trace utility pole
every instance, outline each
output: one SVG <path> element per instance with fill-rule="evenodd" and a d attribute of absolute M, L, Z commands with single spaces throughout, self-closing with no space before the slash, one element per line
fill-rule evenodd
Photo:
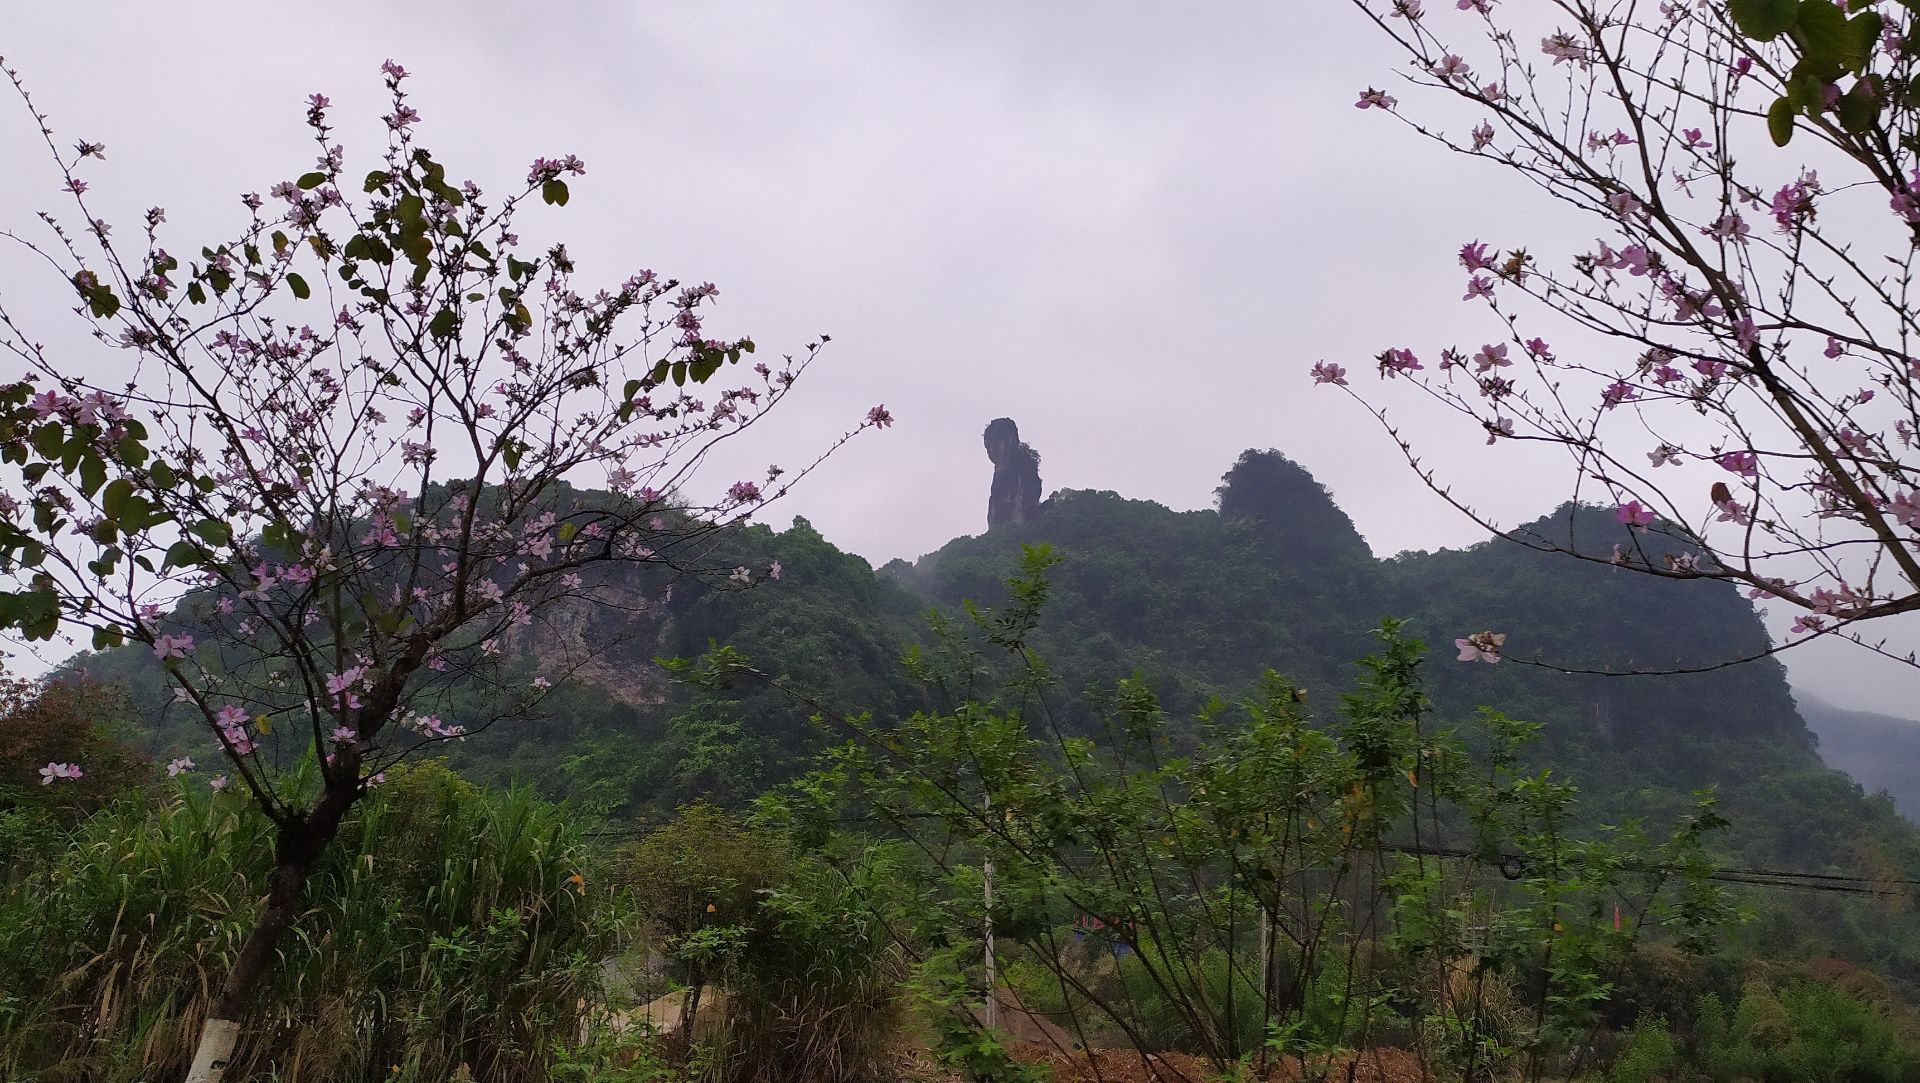
<path fill-rule="evenodd" d="M 997 1029 L 997 969 L 995 957 L 994 926 L 992 913 L 993 899 L 993 864 L 989 856 L 983 862 L 984 940 L 984 957 L 987 994 L 985 1009 L 986 1024 L 989 1030 Z M 991 795 L 985 797 L 985 809 L 991 822 Z"/>

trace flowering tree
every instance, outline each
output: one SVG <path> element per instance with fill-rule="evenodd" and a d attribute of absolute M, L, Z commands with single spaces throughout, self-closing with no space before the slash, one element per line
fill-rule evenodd
<path fill-rule="evenodd" d="M 514 194 L 490 203 L 473 183 L 457 184 L 417 138 L 402 67 L 387 62 L 387 149 L 374 169 L 350 174 L 320 94 L 309 99 L 306 120 L 320 153 L 310 172 L 243 199 L 248 218 L 236 236 L 180 260 L 163 243 L 164 212 L 154 208 L 129 246 L 90 210 L 85 170 L 105 149 L 92 141 L 62 152 L 43 113 L 33 112 L 78 220 L 41 213 L 46 239 L 5 234 L 68 281 L 101 352 L 91 374 L 63 351 L 41 346 L 0 302 L 0 344 L 27 364 L 27 378 L 0 388 L 0 565 L 13 582 L 0 596 L 0 623 L 35 639 L 88 630 L 97 649 L 133 642 L 152 651 L 231 776 L 276 827 L 275 867 L 260 920 L 236 956 L 204 1030 L 190 1080 L 219 1080 L 258 981 L 299 912 L 308 869 L 382 770 L 420 747 L 464 733 L 432 708 L 436 694 L 457 677 L 500 680 L 503 642 L 539 619 L 596 602 L 594 576 L 614 566 L 656 568 L 630 606 L 650 606 L 675 576 L 704 575 L 734 590 L 772 572 L 708 567 L 720 535 L 778 497 L 854 433 L 892 421 L 881 406 L 791 477 L 776 465 L 703 504 L 687 495 L 692 472 L 721 442 L 736 440 L 788 394 L 821 345 L 719 387 L 755 347 L 750 338 L 712 338 L 704 325 L 713 285 L 685 286 L 643 270 L 611 290 L 581 291 L 564 246 L 522 256 L 514 216 L 530 199 L 564 207 L 579 158 L 537 159 Z M 551 684 L 544 676 L 498 695 L 505 715 L 532 705 Z M 317 783 L 276 771 L 291 743 L 317 760 Z M 50 763 L 49 784 L 79 774 L 78 763 Z"/>
<path fill-rule="evenodd" d="M 1464 301 L 1485 307 L 1499 331 L 1480 345 L 1444 348 L 1429 367 L 1409 345 L 1389 345 L 1376 358 L 1380 378 L 1404 381 L 1473 424 L 1491 445 L 1530 440 L 1563 449 L 1575 474 L 1574 497 L 1611 507 L 1625 540 L 1597 551 L 1570 538 L 1508 537 L 1659 576 L 1731 580 L 1802 610 L 1792 635 L 1855 634 L 1857 622 L 1920 610 L 1920 471 L 1915 455 L 1920 399 L 1913 289 L 1920 248 L 1920 33 L 1914 0 L 1715 0 L 1703 3 L 1560 0 L 1530 7 L 1466 0 L 1429 14 L 1418 0 L 1354 0 L 1355 6 L 1410 58 L 1408 82 L 1464 106 L 1457 128 L 1403 114 L 1394 94 L 1368 87 L 1355 106 L 1390 113 L 1442 146 L 1507 168 L 1554 200 L 1596 220 L 1598 240 L 1563 251 L 1543 237 L 1463 244 Z M 1349 390 L 1388 428 L 1428 486 L 1473 515 L 1388 421 L 1382 399 L 1352 389 L 1345 367 L 1324 360 L 1312 369 L 1315 381 Z M 1579 340 L 1556 349 L 1528 322 L 1545 309 Z M 1462 659 L 1497 660 L 1498 643 L 1462 641 Z"/>

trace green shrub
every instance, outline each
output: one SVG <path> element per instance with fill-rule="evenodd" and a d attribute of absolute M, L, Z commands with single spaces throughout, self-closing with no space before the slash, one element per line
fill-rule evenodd
<path fill-rule="evenodd" d="M 1653 1083 L 1674 1067 L 1678 1053 L 1677 1045 L 1663 1018 L 1656 1016 L 1644 1016 L 1636 1023 L 1629 1035 L 1626 1043 L 1616 1057 L 1608 1078 L 1611 1083 Z"/>
<path fill-rule="evenodd" d="M 243 1037 L 233 1070 L 237 1079 L 277 1072 L 282 1083 L 321 1083 L 390 1076 L 446 1080 L 464 1064 L 477 1079 L 541 1081 L 553 1038 L 575 1035 L 615 928 L 609 902 L 569 815 L 521 790 L 482 792 L 435 765 L 399 770 L 356 811 L 310 880 L 310 912 L 284 942 L 285 957 Z M 166 1078 L 183 1072 L 210 1001 L 255 917 L 271 853 L 271 828 L 240 793 L 210 794 L 201 786 L 175 786 L 157 800 L 123 800 L 89 817 L 46 864 L 12 879 L 0 908 L 0 1079 L 101 1083 Z"/>
<path fill-rule="evenodd" d="M 1719 1082 L 1747 1078 L 1777 1083 L 1897 1083 L 1920 1076 L 1920 1046 L 1903 1030 L 1885 1005 L 1873 1004 L 1844 989 L 1804 977 L 1792 977 L 1775 988 L 1760 980 L 1750 980 L 1731 1014 L 1716 995 L 1702 998 L 1696 1029 L 1695 1063 L 1700 1072 Z"/>

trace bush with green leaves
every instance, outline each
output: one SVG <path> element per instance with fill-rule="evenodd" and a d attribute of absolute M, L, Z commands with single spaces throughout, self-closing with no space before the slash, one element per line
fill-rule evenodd
<path fill-rule="evenodd" d="M 435 765 L 397 769 L 343 825 L 340 845 L 316 868 L 308 903 L 325 918 L 324 933 L 292 938 L 231 1069 L 242 1079 L 271 1075 L 285 1083 L 356 1083 L 367 1078 L 448 1079 L 464 1065 L 475 1078 L 539 1083 L 555 1039 L 575 1037 L 622 917 L 573 817 L 523 790 L 481 791 Z M 272 826 L 239 794 L 182 781 L 160 794 L 115 802 L 84 821 L 45 863 L 6 870 L 0 905 L 0 1079 L 131 1083 L 184 1074 L 221 976 L 262 904 L 255 885 L 272 858 Z"/>
<path fill-rule="evenodd" d="M 1899 1019 L 1891 1005 L 1877 1004 L 1840 986 L 1799 975 L 1774 983 L 1759 975 L 1748 980 L 1730 1010 L 1716 993 L 1702 999 L 1696 1025 L 1694 1057 L 1698 1071 L 1713 1081 L 1761 1079 L 1774 1083 L 1897 1083 L 1920 1076 L 1920 1036 L 1914 1032 L 1912 1021 Z"/>
<path fill-rule="evenodd" d="M 1000 612 L 969 607 L 971 626 L 936 621 L 940 647 L 908 658 L 937 708 L 887 723 L 842 718 L 855 734 L 803 788 L 825 807 L 865 811 L 920 849 L 919 929 L 934 929 L 978 1001 L 988 996 L 983 937 L 989 927 L 1015 998 L 1056 1008 L 1058 1025 L 1147 1051 L 1191 1050 L 1221 1072 L 1278 1054 L 1330 1060 L 1344 1048 L 1368 1046 L 1383 1029 L 1412 1037 L 1428 1061 L 1474 1079 L 1514 1068 L 1590 1068 L 1579 1051 L 1605 1023 L 1599 1010 L 1636 940 L 1650 931 L 1696 948 L 1732 911 L 1707 879 L 1702 842 L 1721 823 L 1707 795 L 1659 841 L 1634 821 L 1582 838 L 1574 831 L 1576 788 L 1521 759 L 1538 728 L 1485 710 L 1467 726 L 1442 727 L 1423 689 L 1424 647 L 1389 620 L 1335 713 L 1312 716 L 1302 688 L 1272 672 L 1238 708 L 1210 703 L 1192 729 L 1170 725 L 1145 678 L 1126 679 L 1099 701 L 1101 737 L 1076 736 L 1058 724 L 1052 676 L 1029 640 L 1048 595 L 1049 550 L 1033 546 Z M 1089 937 L 1121 954 L 1085 951 Z"/>
<path fill-rule="evenodd" d="M 890 1045 L 900 1028 L 905 961 L 884 923 L 884 915 L 899 912 L 897 864 L 883 848 L 868 848 L 837 869 L 795 845 L 775 808 L 753 818 L 700 803 L 686 807 L 623 854 L 625 873 L 651 944 L 685 988 L 676 1031 L 682 1066 L 699 1063 L 691 1077 L 735 1083 L 884 1080 L 891 1077 Z M 696 1029 L 699 1006 L 709 986 L 725 996 L 717 1025 Z"/>

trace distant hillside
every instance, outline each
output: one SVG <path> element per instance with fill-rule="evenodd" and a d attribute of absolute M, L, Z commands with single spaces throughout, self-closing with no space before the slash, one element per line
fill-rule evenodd
<path fill-rule="evenodd" d="M 695 655 L 719 641 L 832 709 L 896 718 L 928 702 L 899 663 L 908 646 L 928 641 L 924 611 L 1000 603 L 1024 543 L 1049 542 L 1061 557 L 1036 642 L 1056 676 L 1055 718 L 1068 728 L 1092 726 L 1096 712 L 1085 692 L 1143 673 L 1175 718 L 1187 717 L 1211 697 L 1238 698 L 1270 667 L 1306 686 L 1310 704 L 1330 720 L 1380 617 L 1404 617 L 1432 649 L 1428 678 L 1438 726 L 1462 725 L 1483 705 L 1543 725 L 1539 761 L 1581 785 L 1589 825 L 1641 820 L 1654 830 L 1691 806 L 1694 790 L 1713 786 L 1733 827 L 1717 843 L 1728 861 L 1751 866 L 1920 878 L 1920 830 L 1820 758 L 1779 664 L 1769 658 L 1709 673 L 1657 676 L 1575 675 L 1524 663 L 1537 657 L 1567 668 L 1620 672 L 1678 668 L 1764 650 L 1768 635 L 1750 602 L 1728 583 L 1665 581 L 1493 540 L 1467 549 L 1376 559 L 1345 514 L 1308 472 L 1276 452 L 1248 451 L 1224 477 L 1216 510 L 1182 512 L 1108 492 L 1058 491 L 1016 520 L 876 571 L 799 520 L 786 532 L 756 526 L 726 538 L 715 563 L 784 567 L 781 579 L 744 592 L 685 583 L 665 604 L 571 612 L 510 645 L 528 670 L 563 636 L 606 646 L 539 719 L 508 719 L 449 755 L 456 767 L 482 777 L 516 776 L 610 816 L 648 815 L 697 797 L 739 804 L 806 768 L 828 734 L 808 720 L 813 708 L 756 683 L 719 695 L 670 683 L 655 658 Z M 1920 918 L 1895 919 L 1828 895 L 1767 907 L 1753 932 L 1780 953 L 1842 951 L 1920 988 Z M 149 651 L 119 651 L 75 663 L 135 686 L 155 748 L 206 755 L 204 735 L 170 720 Z M 1624 529 L 1607 511 L 1569 506 L 1527 528 L 1604 554 Z M 1870 757 L 1829 725 L 1820 750 L 1876 787 L 1905 785 L 1874 767 L 1895 758 L 1884 744 Z M 1484 629 L 1507 633 L 1507 660 L 1493 666 L 1457 662 L 1452 640 Z M 615 603 L 659 593 L 635 571 L 610 574 L 594 588 Z M 456 722 L 490 708 L 486 689 L 449 688 L 442 716 Z M 1855 732 L 1874 717 L 1841 712 Z"/>
<path fill-rule="evenodd" d="M 1805 692 L 1796 692 L 1801 715 L 1817 738 L 1819 754 L 1825 763 L 1850 775 L 1870 792 L 1887 792 L 1903 815 L 1920 822 L 1920 720 L 1839 708 Z"/>

